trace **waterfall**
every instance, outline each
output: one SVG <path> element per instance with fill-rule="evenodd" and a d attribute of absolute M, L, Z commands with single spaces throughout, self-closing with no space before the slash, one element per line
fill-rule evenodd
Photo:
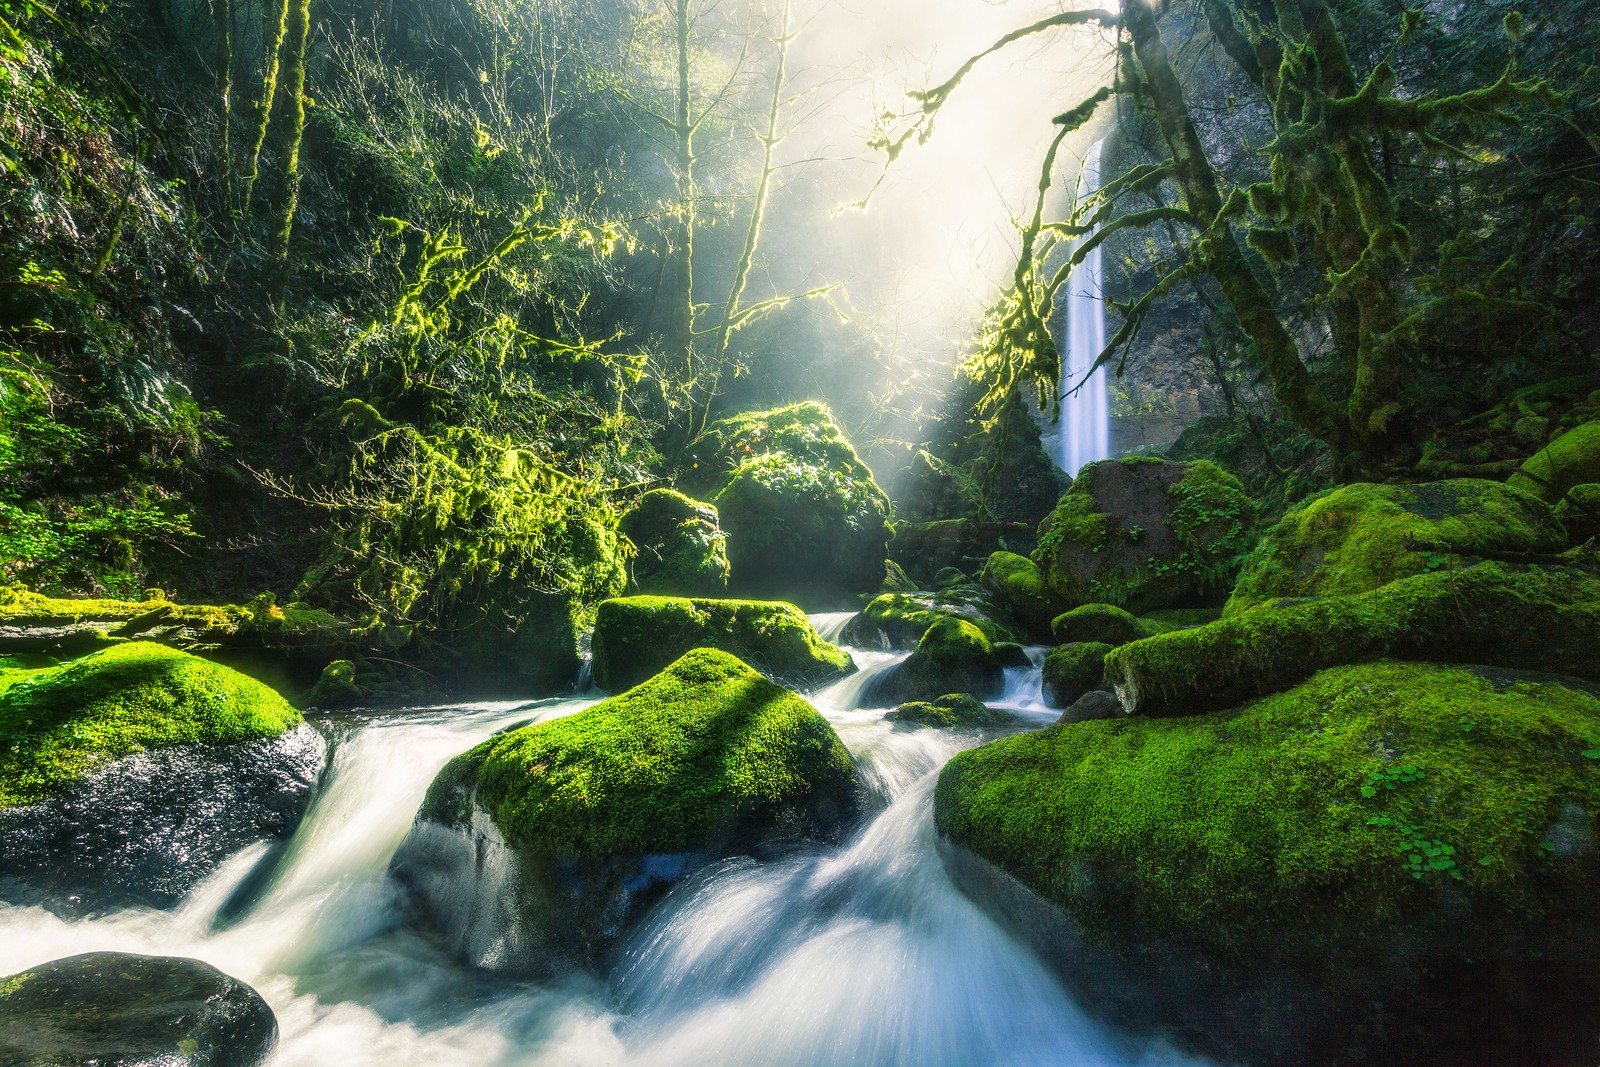
<path fill-rule="evenodd" d="M 1086 465 L 1110 457 L 1109 402 L 1105 368 L 1096 371 L 1086 385 L 1082 382 L 1088 369 L 1103 350 L 1107 341 L 1105 304 L 1101 298 L 1102 250 L 1098 246 L 1071 272 L 1066 291 L 1067 342 L 1063 349 L 1062 388 L 1069 393 L 1062 401 L 1058 458 L 1061 468 L 1074 477 Z M 1078 188 L 1077 203 L 1081 204 L 1100 187 L 1102 153 L 1105 143 L 1104 138 L 1093 146 L 1084 161 Z"/>

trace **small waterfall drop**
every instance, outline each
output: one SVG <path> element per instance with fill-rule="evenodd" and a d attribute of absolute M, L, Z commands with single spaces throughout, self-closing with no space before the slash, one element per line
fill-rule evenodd
<path fill-rule="evenodd" d="M 1105 368 L 1098 369 L 1085 384 L 1085 375 L 1103 350 L 1107 340 L 1105 304 L 1101 296 L 1103 252 L 1098 246 L 1072 271 L 1065 292 L 1066 344 L 1063 348 L 1061 386 L 1068 393 L 1062 401 L 1058 461 L 1062 469 L 1074 477 L 1084 466 L 1110 457 L 1110 407 Z M 1080 204 L 1100 188 L 1102 156 L 1105 142 L 1103 138 L 1091 148 L 1083 163 L 1076 202 Z"/>

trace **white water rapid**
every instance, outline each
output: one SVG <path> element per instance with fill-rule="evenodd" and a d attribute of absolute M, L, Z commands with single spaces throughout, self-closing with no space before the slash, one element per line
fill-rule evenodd
<path fill-rule="evenodd" d="M 65 921 L 37 908 L 0 906 L 0 975 L 82 951 L 115 950 L 199 957 L 257 987 L 278 1015 L 283 1036 L 269 1067 L 599 1067 L 603 1065 L 716 1065 L 724 1067 L 936 1067 L 1173 1064 L 1190 1062 L 1161 1047 L 1131 1042 L 1085 1017 L 1036 957 L 954 888 L 936 851 L 930 807 L 937 770 L 954 754 L 997 733 L 907 729 L 883 721 L 883 709 L 858 707 L 867 682 L 904 656 L 853 649 L 861 672 L 810 697 L 836 728 L 884 805 L 850 840 L 772 863 L 728 860 L 678 888 L 654 910 L 613 972 L 547 984 L 519 983 L 466 968 L 404 922 L 405 911 L 385 872 L 432 778 L 449 758 L 506 726 L 578 712 L 598 697 L 525 705 L 495 704 L 326 717 L 315 724 L 333 741 L 333 759 L 310 812 L 269 883 L 240 916 L 221 921 L 223 905 L 267 850 L 261 845 L 237 856 L 174 913 L 132 909 L 89 920 Z M 1039 728 L 1057 716 L 1039 700 L 1039 671 L 1019 667 L 998 704 L 1015 710 L 1019 728 Z"/>
<path fill-rule="evenodd" d="M 1110 457 L 1110 403 L 1104 367 L 1084 379 L 1107 343 L 1106 311 L 1101 292 L 1103 258 L 1100 246 L 1094 249 L 1074 268 L 1067 283 L 1065 307 L 1066 343 L 1062 351 L 1062 388 L 1066 393 L 1062 405 L 1057 461 L 1063 470 L 1075 477 L 1084 466 Z M 1100 188 L 1101 163 L 1105 140 L 1094 143 L 1083 163 L 1076 202 L 1081 204 Z"/>

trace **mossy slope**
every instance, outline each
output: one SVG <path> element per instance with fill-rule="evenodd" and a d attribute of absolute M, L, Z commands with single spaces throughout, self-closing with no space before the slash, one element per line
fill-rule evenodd
<path fill-rule="evenodd" d="M 1596 941 L 1590 903 L 1600 884 L 1600 698 L 1548 678 L 1482 668 L 1383 663 L 1327 671 L 1299 687 L 1230 712 L 1179 720 L 1126 719 L 1066 726 L 1003 740 L 957 756 L 940 776 L 934 813 L 940 832 L 1006 871 L 1088 927 L 1110 937 L 1170 937 L 1239 963 L 1262 951 L 1314 960 L 1320 951 L 1399 952 L 1424 946 L 1443 954 L 1524 953 L 1539 946 L 1561 949 L 1567 936 Z"/>
<path fill-rule="evenodd" d="M 698 648 L 649 681 L 577 715 L 523 728 L 491 739 L 449 763 L 429 789 L 420 818 L 459 828 L 467 827 L 473 804 L 485 811 L 512 848 L 559 856 L 602 859 L 616 856 L 715 851 L 781 827 L 821 833 L 850 811 L 855 781 L 852 759 L 824 718 L 802 698 L 774 684 L 726 652 Z"/>
<path fill-rule="evenodd" d="M 1164 634 L 1117 648 L 1106 657 L 1106 676 L 1130 711 L 1141 714 L 1193 714 L 1233 706 L 1247 699 L 1290 688 L 1322 669 L 1386 658 L 1434 662 L 1485 663 L 1600 679 L 1600 578 L 1576 569 L 1515 567 L 1485 562 L 1459 572 L 1435 572 L 1405 578 L 1368 593 L 1302 602 L 1276 601 L 1197 628 Z"/>
<path fill-rule="evenodd" d="M 143 642 L 129 642 L 55 668 L 7 672 L 0 685 L 0 807 L 30 803 L 79 778 L 98 763 L 152 748 L 191 743 L 228 744 L 277 736 L 301 722 L 301 715 L 272 689 L 230 669 L 175 650 Z"/>
<path fill-rule="evenodd" d="M 1564 532 L 1541 499 L 1493 481 L 1458 479 L 1411 486 L 1360 484 L 1344 486 L 1307 501 L 1286 514 L 1251 553 L 1227 605 L 1230 615 L 1274 598 L 1344 595 L 1369 591 L 1401 578 L 1460 564 L 1460 559 L 1484 552 L 1559 552 L 1564 545 Z M 1415 545 L 1440 546 L 1424 551 Z"/>
<path fill-rule="evenodd" d="M 614 599 L 600 605 L 594 630 L 592 670 L 596 684 L 609 692 L 619 692 L 652 677 L 692 648 L 715 648 L 730 653 L 787 684 L 803 687 L 825 684 L 850 674 L 856 668 L 846 652 L 822 640 L 804 613 L 790 603 L 649 596 Z"/>

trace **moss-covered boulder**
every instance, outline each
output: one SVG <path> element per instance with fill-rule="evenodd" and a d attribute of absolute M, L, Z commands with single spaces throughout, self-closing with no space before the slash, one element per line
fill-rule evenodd
<path fill-rule="evenodd" d="M 844 642 L 855 647 L 906 650 L 914 648 L 928 628 L 943 618 L 956 618 L 969 622 L 980 629 L 993 643 L 1014 642 L 1018 634 L 991 616 L 999 613 L 994 601 L 981 590 L 970 586 L 955 586 L 936 593 L 884 594 L 872 600 L 864 610 L 847 623 L 840 636 Z"/>
<path fill-rule="evenodd" d="M 162 646 L 132 641 L 50 669 L 0 671 L 0 862 L 0 885 L 8 899 L 79 898 L 85 906 L 134 902 L 173 906 L 228 856 L 255 841 L 287 838 L 303 814 L 324 759 L 324 743 L 294 708 L 270 688 L 227 668 Z"/>
<path fill-rule="evenodd" d="M 982 587 L 992 593 L 1028 635 L 1042 639 L 1049 635 L 1051 621 L 1071 605 L 1050 589 L 1034 561 L 1025 556 L 1003 551 L 993 553 L 986 563 L 980 579 Z"/>
<path fill-rule="evenodd" d="M 889 556 L 920 582 L 944 585 L 938 576 L 948 568 L 979 570 L 983 560 L 1006 544 L 1031 544 L 1036 536 L 1036 525 L 964 519 L 948 519 L 920 523 L 896 522 Z"/>
<path fill-rule="evenodd" d="M 1253 506 L 1237 479 L 1206 460 L 1183 464 L 1145 458 L 1098 462 L 1085 468 L 1040 528 L 1040 541 L 1033 557 L 1046 586 L 1062 605 L 1049 616 L 1085 603 L 1107 603 L 1138 613 L 1224 598 L 1240 559 L 1251 546 Z"/>
<path fill-rule="evenodd" d="M 949 728 L 968 727 L 986 727 L 1003 725 L 1013 721 L 1013 716 L 1004 710 L 990 708 L 971 694 L 961 693 L 942 696 L 931 701 L 906 702 L 884 716 L 886 720 L 918 726 Z"/>
<path fill-rule="evenodd" d="M 1102 642 L 1079 642 L 1063 645 L 1051 651 L 1043 665 L 1043 693 L 1046 704 L 1054 708 L 1068 708 L 1087 693 L 1101 689 L 1103 684 L 1105 659 L 1115 646 Z"/>
<path fill-rule="evenodd" d="M 852 594 L 876 591 L 883 583 L 890 536 L 889 501 L 824 404 L 804 403 L 770 411 L 746 413 L 712 424 L 690 450 L 691 465 L 684 482 L 707 489 L 727 534 L 732 590 L 745 595 L 834 603 Z"/>
<path fill-rule="evenodd" d="M 1600 679 L 1600 577 L 1578 569 L 1514 567 L 1485 562 L 1458 572 L 1435 572 L 1402 579 L 1368 593 L 1309 601 L 1278 600 L 1197 628 L 1163 634 L 1118 648 L 1106 657 L 1106 678 L 1131 713 L 1151 715 L 1188 715 L 1233 706 L 1245 700 L 1292 687 L 1326 668 L 1381 659 L 1494 664 Z"/>
<path fill-rule="evenodd" d="M 962 619 L 944 616 L 929 627 L 909 657 L 877 680 L 871 690 L 871 698 L 888 703 L 927 702 L 949 693 L 969 693 L 981 699 L 997 696 L 1004 688 L 1004 665 L 994 645 L 977 625 Z"/>
<path fill-rule="evenodd" d="M 687 596 L 717 596 L 726 591 L 730 570 L 726 542 L 716 508 L 669 489 L 648 491 L 621 521 L 620 529 L 637 550 L 631 567 L 634 586 L 642 593 Z"/>
<path fill-rule="evenodd" d="M 1086 962 L 1081 936 L 1033 924 L 1032 945 L 1063 957 L 1090 1004 L 1139 1015 L 1144 1026 L 1209 1038 L 1207 1051 L 1233 1062 L 1410 1063 L 1579 1062 L 1600 1034 L 1600 977 L 1591 965 L 1600 940 L 1592 906 L 1600 880 L 1600 697 L 1552 678 L 1489 668 L 1383 663 L 1327 671 L 1298 688 L 1225 713 L 1179 720 L 1124 719 L 1064 726 L 1003 740 L 957 756 L 941 774 L 934 807 L 938 831 L 1061 909 L 1104 955 Z M 1108 994 L 1131 980 L 1139 995 L 1119 1000 Z"/>
<path fill-rule="evenodd" d="M 1573 486 L 1600 481 L 1600 420 L 1582 424 L 1557 437 L 1527 460 L 1508 482 L 1511 486 L 1524 490 L 1552 503 L 1556 502 Z"/>
<path fill-rule="evenodd" d="M 609 692 L 621 692 L 655 675 L 692 648 L 716 648 L 732 654 L 781 683 L 799 688 L 816 688 L 849 675 L 856 667 L 847 652 L 821 639 L 805 614 L 791 603 L 663 597 L 632 597 L 605 601 L 598 610 L 592 644 L 592 671 L 595 684 Z"/>
<path fill-rule="evenodd" d="M 417 896 L 456 947 L 480 965 L 498 969 L 547 970 L 563 959 L 594 960 L 664 890 L 718 856 L 776 848 L 788 841 L 834 835 L 856 811 L 856 779 L 851 758 L 825 719 L 812 706 L 723 651 L 697 648 L 645 683 L 586 711 L 499 735 L 450 762 L 431 785 L 411 834 L 395 859 L 394 872 Z"/>
<path fill-rule="evenodd" d="M 1118 646 L 1166 631 L 1170 627 L 1141 619 L 1113 605 L 1091 604 L 1079 607 L 1056 617 L 1051 624 L 1052 635 L 1062 644 L 1089 642 Z"/>
<path fill-rule="evenodd" d="M 1370 484 L 1352 484 L 1319 495 L 1289 511 L 1250 554 L 1226 608 L 1230 614 L 1276 598 L 1342 595 L 1369 591 L 1403 577 L 1451 567 L 1484 552 L 1558 552 L 1564 545 L 1564 531 L 1541 499 L 1493 481 L 1458 479 L 1409 486 Z"/>
<path fill-rule="evenodd" d="M 161 1065 L 165 1067 L 255 1067 L 268 1059 L 278 1039 L 278 1023 L 271 1009 L 254 989 L 199 960 L 96 951 L 53 961 L 0 979 L 0 1062 L 17 1067 L 42 1067 L 60 1065 Z"/>
<path fill-rule="evenodd" d="M 1575 546 L 1583 545 L 1600 538 L 1600 483 L 1587 483 L 1570 488 L 1554 512 L 1564 526 L 1570 543 Z"/>

